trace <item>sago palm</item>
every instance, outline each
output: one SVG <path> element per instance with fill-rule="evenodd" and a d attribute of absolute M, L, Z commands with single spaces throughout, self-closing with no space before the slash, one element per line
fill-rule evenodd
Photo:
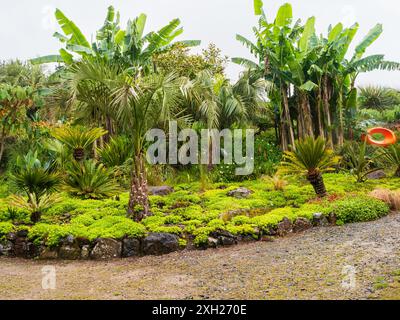
<path fill-rule="evenodd" d="M 78 126 L 72 127 L 65 126 L 65 127 L 56 128 L 50 133 L 53 137 L 64 144 L 72 150 L 74 159 L 79 162 L 85 159 L 85 150 L 91 145 L 99 138 L 108 132 L 103 129 L 99 128 L 87 129 L 83 127 Z"/>
<path fill-rule="evenodd" d="M 326 145 L 325 140 L 320 137 L 316 139 L 309 137 L 295 142 L 295 150 L 286 152 L 282 163 L 281 164 L 281 172 L 289 174 L 304 174 L 313 187 L 316 193 L 320 197 L 325 197 L 327 194 L 326 188 L 323 180 L 322 173 L 325 172 L 334 170 L 334 166 L 338 163 L 339 157 L 334 154 L 332 150 L 328 149 Z"/>
<path fill-rule="evenodd" d="M 67 170 L 67 177 L 65 182 L 67 187 L 67 191 L 74 195 L 89 199 L 99 199 L 111 197 L 117 194 L 120 190 L 113 178 L 113 173 L 111 169 L 106 169 L 102 164 L 98 164 L 93 160 L 87 160 L 81 163 L 74 161 L 70 164 Z"/>

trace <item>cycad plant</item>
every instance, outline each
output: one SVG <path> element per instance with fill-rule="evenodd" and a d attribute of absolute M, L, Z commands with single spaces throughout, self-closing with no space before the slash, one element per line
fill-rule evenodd
<path fill-rule="evenodd" d="M 45 209 L 52 199 L 49 194 L 57 190 L 61 182 L 60 174 L 55 172 L 50 164 L 43 164 L 37 157 L 37 152 L 30 151 L 26 156 L 17 158 L 16 168 L 12 174 L 11 179 L 14 186 L 19 192 L 23 193 L 27 196 L 27 200 L 21 197 L 15 197 L 12 200 L 12 204 L 19 207 L 28 208 L 31 214 L 31 221 L 34 223 L 39 222 L 43 209 Z"/>
<path fill-rule="evenodd" d="M 131 143 L 130 143 L 129 139 L 123 136 L 117 136 L 119 137 L 111 138 L 110 141 L 102 148 L 98 148 L 97 153 L 100 161 L 108 168 L 110 168 L 124 165 L 127 160 L 133 156 L 133 152 Z"/>
<path fill-rule="evenodd" d="M 325 172 L 334 170 L 334 166 L 338 163 L 339 157 L 334 154 L 332 150 L 328 149 L 326 145 L 325 140 L 320 137 L 315 139 L 311 137 L 306 138 L 295 142 L 295 148 L 291 151 L 285 152 L 284 159 L 281 164 L 281 173 L 292 174 L 304 174 L 313 187 L 316 193 L 320 197 L 325 197 L 327 194 L 326 188 L 323 180 L 322 173 Z"/>
<path fill-rule="evenodd" d="M 88 199 L 99 199 L 111 197 L 115 195 L 120 191 L 119 186 L 114 182 L 112 170 L 106 168 L 101 164 L 96 163 L 94 160 L 87 160 L 80 163 L 73 161 L 71 162 L 67 170 L 67 177 L 65 182 L 67 186 L 67 191 L 74 195 Z"/>
<path fill-rule="evenodd" d="M 79 126 L 70 127 L 66 126 L 64 127 L 56 128 L 50 133 L 53 137 L 64 144 L 72 150 L 74 159 L 79 162 L 85 160 L 85 150 L 91 145 L 98 139 L 107 133 L 104 129 L 100 128 L 87 129 L 83 127 Z"/>
<path fill-rule="evenodd" d="M 400 177 L 400 146 L 399 144 L 395 144 L 390 146 L 386 148 L 381 149 L 380 153 L 384 158 L 387 162 L 396 167 L 396 170 L 394 176 L 396 177 Z"/>

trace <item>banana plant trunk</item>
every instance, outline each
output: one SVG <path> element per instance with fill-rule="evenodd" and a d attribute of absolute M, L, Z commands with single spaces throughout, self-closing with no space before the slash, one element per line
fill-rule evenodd
<path fill-rule="evenodd" d="M 132 171 L 131 185 L 129 201 L 128 206 L 128 217 L 129 217 L 138 222 L 139 222 L 150 214 L 149 202 L 148 195 L 148 191 L 147 178 L 145 166 L 145 160 L 144 156 L 141 152 L 139 155 L 135 156 Z"/>
<path fill-rule="evenodd" d="M 307 176 L 307 179 L 313 187 L 315 192 L 317 195 L 317 196 L 322 198 L 323 197 L 327 196 L 327 193 L 325 185 L 323 179 L 322 175 L 319 171 L 313 170 L 314 171 L 310 171 Z"/>
<path fill-rule="evenodd" d="M 322 93 L 323 107 L 325 118 L 325 127 L 327 135 L 327 143 L 330 148 L 333 149 L 333 141 L 332 128 L 332 124 L 330 110 L 330 104 L 329 102 L 330 98 L 329 87 L 328 76 L 324 74 L 322 87 L 323 87 Z"/>
<path fill-rule="evenodd" d="M 295 141 L 294 132 L 291 119 L 289 107 L 288 96 L 288 91 L 286 86 L 282 85 L 281 91 L 282 99 L 282 105 L 281 128 L 281 132 L 282 148 L 285 152 L 286 151 L 290 148 L 287 146 L 291 145 L 294 149 L 295 143 L 294 144 Z"/>

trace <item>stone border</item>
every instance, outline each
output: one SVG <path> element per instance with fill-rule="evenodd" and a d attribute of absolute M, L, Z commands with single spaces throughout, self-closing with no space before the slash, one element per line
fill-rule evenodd
<path fill-rule="evenodd" d="M 97 260 L 107 260 L 117 258 L 137 257 L 149 255 L 161 255 L 185 249 L 189 250 L 215 248 L 222 246 L 230 246 L 238 244 L 239 242 L 260 241 L 272 241 L 277 237 L 284 237 L 291 233 L 297 233 L 302 232 L 313 227 L 323 226 L 336 225 L 336 216 L 333 214 L 327 217 L 320 213 L 315 213 L 312 221 L 305 218 L 299 218 L 293 223 L 286 217 L 273 229 L 266 233 L 256 230 L 256 238 L 251 235 L 241 236 L 236 236 L 224 230 L 213 232 L 208 236 L 208 243 L 196 248 L 193 244 L 193 236 L 186 239 L 188 243 L 186 247 L 182 248 L 179 244 L 179 237 L 175 235 L 167 233 L 149 233 L 144 239 L 129 238 L 125 238 L 121 240 L 102 238 L 97 239 L 91 242 L 86 239 L 76 238 L 69 236 L 62 240 L 59 246 L 55 248 L 50 248 L 42 244 L 37 245 L 28 239 L 28 232 L 24 230 L 8 234 L 5 241 L 0 244 L 0 256 L 19 257 L 30 259 L 36 258 L 43 260 L 59 259 L 64 260 L 86 260 L 90 259 Z"/>

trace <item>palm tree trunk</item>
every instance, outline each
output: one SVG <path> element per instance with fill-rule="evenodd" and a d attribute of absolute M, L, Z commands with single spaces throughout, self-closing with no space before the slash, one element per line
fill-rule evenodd
<path fill-rule="evenodd" d="M 134 157 L 134 164 L 132 170 L 131 186 L 130 195 L 128 206 L 128 216 L 138 222 L 150 215 L 150 210 L 148 197 L 147 180 L 145 165 L 144 155 L 141 153 Z"/>
<path fill-rule="evenodd" d="M 325 185 L 323 179 L 322 174 L 319 172 L 310 172 L 307 177 L 307 179 L 311 184 L 313 187 L 315 192 L 318 196 L 319 197 L 323 197 L 327 196 L 327 193 Z"/>

